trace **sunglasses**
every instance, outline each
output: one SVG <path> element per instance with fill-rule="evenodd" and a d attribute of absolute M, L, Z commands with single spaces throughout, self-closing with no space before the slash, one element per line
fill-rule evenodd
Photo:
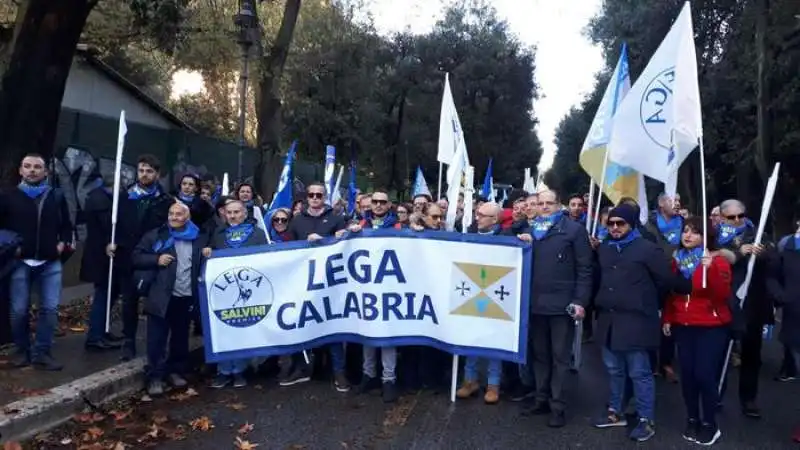
<path fill-rule="evenodd" d="M 310 199 L 322 199 L 324 194 L 322 193 L 311 192 L 307 194 L 307 197 Z"/>
<path fill-rule="evenodd" d="M 408 214 L 408 211 L 404 210 L 397 210 L 397 214 L 399 215 L 404 214 Z"/>
<path fill-rule="evenodd" d="M 743 214 L 731 215 L 726 215 L 725 218 L 732 221 L 734 220 L 743 219 L 747 216 L 746 215 L 742 213 Z"/>
<path fill-rule="evenodd" d="M 376 199 L 374 199 L 370 202 L 374 205 L 384 205 L 388 203 L 388 200 Z"/>
<path fill-rule="evenodd" d="M 607 227 L 610 228 L 619 227 L 623 227 L 627 225 L 627 222 L 623 220 L 613 220 L 607 222 Z"/>
<path fill-rule="evenodd" d="M 272 221 L 274 223 L 286 223 L 288 222 L 288 218 L 280 217 L 275 217 L 277 218 L 273 218 Z"/>

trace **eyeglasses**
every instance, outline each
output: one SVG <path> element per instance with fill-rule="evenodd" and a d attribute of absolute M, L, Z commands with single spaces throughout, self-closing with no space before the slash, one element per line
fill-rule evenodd
<path fill-rule="evenodd" d="M 282 217 L 275 217 L 277 218 L 273 218 L 272 221 L 274 223 L 286 223 L 288 222 L 288 218 Z"/>
<path fill-rule="evenodd" d="M 619 227 L 619 228 L 623 227 L 627 225 L 627 222 L 623 220 L 612 220 L 607 222 L 607 226 L 608 228 L 612 228 Z"/>
<path fill-rule="evenodd" d="M 726 215 L 725 218 L 732 221 L 735 220 L 743 219 L 747 216 L 743 213 L 739 214 L 733 215 Z"/>
<path fill-rule="evenodd" d="M 388 203 L 388 200 L 378 199 L 374 199 L 370 202 L 374 205 L 384 205 Z"/>
<path fill-rule="evenodd" d="M 323 193 L 313 192 L 309 192 L 306 196 L 310 199 L 322 199 L 324 195 Z"/>
<path fill-rule="evenodd" d="M 433 220 L 440 220 L 442 219 L 442 215 L 432 215 L 429 217 Z"/>
<path fill-rule="evenodd" d="M 397 210 L 397 214 L 400 215 L 407 215 L 408 213 L 408 211 L 404 210 Z"/>

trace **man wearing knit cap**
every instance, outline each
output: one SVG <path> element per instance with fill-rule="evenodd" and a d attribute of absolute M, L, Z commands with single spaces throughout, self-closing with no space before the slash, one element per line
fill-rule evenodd
<path fill-rule="evenodd" d="M 594 302 L 598 311 L 597 340 L 603 345 L 602 357 L 610 378 L 610 395 L 607 412 L 596 424 L 597 428 L 622 427 L 627 425 L 623 410 L 623 401 L 626 377 L 631 377 L 639 421 L 630 434 L 631 439 L 641 442 L 648 440 L 655 434 L 654 414 L 655 408 L 655 385 L 648 351 L 658 347 L 660 338 L 659 287 L 682 295 L 691 293 L 691 281 L 678 274 L 672 272 L 670 263 L 659 246 L 643 238 L 636 226 L 638 215 L 636 208 L 628 204 L 620 204 L 609 213 L 607 224 L 609 235 L 598 247 L 597 252 L 601 276 L 600 285 Z"/>

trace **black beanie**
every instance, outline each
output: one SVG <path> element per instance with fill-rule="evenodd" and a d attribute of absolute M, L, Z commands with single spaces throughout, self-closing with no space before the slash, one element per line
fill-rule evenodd
<path fill-rule="evenodd" d="M 638 215 L 636 210 L 633 206 L 626 204 L 621 204 L 610 211 L 608 218 L 610 220 L 615 217 L 623 220 L 627 223 L 632 227 L 636 227 L 637 223 Z"/>

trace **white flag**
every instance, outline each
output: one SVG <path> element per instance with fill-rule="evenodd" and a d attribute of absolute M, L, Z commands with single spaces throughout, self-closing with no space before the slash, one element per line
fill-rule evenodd
<path fill-rule="evenodd" d="M 679 16 L 644 70 L 620 105 L 615 115 L 609 144 L 610 160 L 666 183 L 690 153 L 697 147 L 702 134 L 702 122 L 696 60 L 690 4 L 686 1 Z"/>
<path fill-rule="evenodd" d="M 446 213 L 446 229 L 451 232 L 454 228 L 457 214 L 458 198 L 460 193 L 462 178 L 469 166 L 466 162 L 468 158 L 466 155 L 466 147 L 462 145 L 458 145 L 448 166 L 447 177 L 448 188 L 447 193 L 448 207 Z"/>
<path fill-rule="evenodd" d="M 451 91 L 449 80 L 449 74 L 446 74 L 440 117 L 440 124 L 438 148 L 437 159 L 440 163 L 451 164 L 452 158 L 457 151 L 459 146 L 464 146 L 463 155 L 465 159 L 464 163 L 464 167 L 469 166 L 469 160 L 467 154 L 463 132 L 453 98 Z"/>

